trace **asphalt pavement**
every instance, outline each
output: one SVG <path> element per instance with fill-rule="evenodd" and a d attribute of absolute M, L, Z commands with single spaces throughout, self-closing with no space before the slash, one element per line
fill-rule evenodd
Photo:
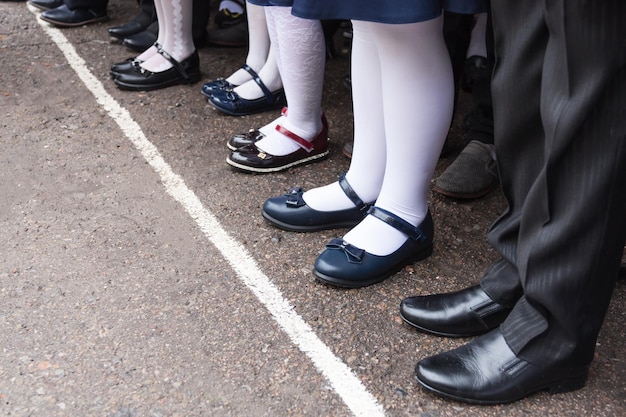
<path fill-rule="evenodd" d="M 134 54 L 109 38 L 106 28 L 128 21 L 135 13 L 135 2 L 110 1 L 110 22 L 60 31 L 41 21 L 25 3 L 0 1 L 0 416 L 158 417 L 163 416 L 530 416 L 626 416 L 625 283 L 618 284 L 602 331 L 586 388 L 562 395 L 537 394 L 510 405 L 476 406 L 444 400 L 420 390 L 412 371 L 418 359 L 463 344 L 468 340 L 439 338 L 415 332 L 398 319 L 398 304 L 407 296 L 460 289 L 479 281 L 482 272 L 497 256 L 484 239 L 487 229 L 506 205 L 499 190 L 471 203 L 430 195 L 436 230 L 434 256 L 407 268 L 383 283 L 359 290 L 339 290 L 315 282 L 311 266 L 327 240 L 345 233 L 345 229 L 305 234 L 282 232 L 265 223 L 259 212 L 264 200 L 297 185 L 306 189 L 335 181 L 350 163 L 340 150 L 352 137 L 351 93 L 342 83 L 349 70 L 348 50 L 340 35 L 335 41 L 340 54 L 327 62 L 323 107 L 330 124 L 331 156 L 325 161 L 266 176 L 239 173 L 226 164 L 226 140 L 233 134 L 264 125 L 278 116 L 272 112 L 237 118 L 216 112 L 200 93 L 201 83 L 150 92 L 120 91 L 109 78 L 109 66 Z M 229 75 L 245 61 L 246 49 L 204 47 L 199 50 L 204 81 Z M 439 161 L 438 174 L 463 147 L 461 121 L 470 99 L 463 92 L 445 156 Z"/>

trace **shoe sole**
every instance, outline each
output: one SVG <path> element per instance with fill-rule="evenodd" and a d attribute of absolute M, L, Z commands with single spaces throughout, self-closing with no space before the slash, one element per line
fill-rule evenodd
<path fill-rule="evenodd" d="M 276 106 L 271 107 L 269 106 L 261 110 L 248 112 L 235 112 L 228 109 L 222 108 L 218 106 L 210 100 L 211 96 L 207 96 L 209 97 L 208 103 L 212 105 L 216 109 L 226 114 L 233 116 L 243 116 L 257 114 L 266 112 L 271 111 L 279 110 L 284 107 L 284 103 L 277 104 Z"/>
<path fill-rule="evenodd" d="M 258 173 L 266 173 L 277 172 L 285 170 L 289 168 L 310 163 L 320 161 L 328 156 L 330 152 L 327 150 L 325 152 L 307 157 L 279 167 L 263 168 L 249 167 L 251 166 L 243 165 L 231 160 L 229 156 L 226 160 L 228 164 L 238 169 L 249 172 Z"/>
<path fill-rule="evenodd" d="M 99 18 L 96 18 L 78 23 L 69 23 L 54 21 L 46 18 L 40 15 L 39 17 L 40 19 L 59 27 L 69 28 L 73 27 L 77 27 L 95 23 L 108 21 L 109 17 L 107 16 Z"/>
<path fill-rule="evenodd" d="M 411 257 L 404 260 L 405 261 L 400 262 L 384 273 L 374 278 L 364 281 L 357 281 L 346 280 L 325 275 L 314 269 L 313 274 L 317 280 L 325 284 L 337 287 L 346 288 L 361 288 L 379 283 L 389 278 L 397 273 L 407 266 L 427 258 L 432 254 L 434 246 L 430 245 Z"/>
<path fill-rule="evenodd" d="M 360 221 L 346 222 L 341 222 L 337 223 L 313 226 L 301 226 L 284 223 L 274 218 L 269 215 L 264 211 L 262 211 L 262 215 L 270 224 L 283 230 L 294 232 L 314 232 L 326 230 L 345 228 L 351 228 L 355 226 L 360 223 Z"/>
<path fill-rule="evenodd" d="M 124 82 L 120 82 L 118 79 L 114 79 L 115 84 L 121 89 L 133 91 L 149 91 L 156 90 L 172 86 L 179 85 L 191 85 L 196 83 L 200 81 L 201 75 L 193 76 L 188 80 L 180 79 L 169 81 L 164 83 L 156 84 L 143 85 L 129 84 Z"/>
<path fill-rule="evenodd" d="M 547 391 L 551 394 L 556 394 L 574 391 L 584 387 L 587 379 L 587 373 L 583 375 L 573 376 L 570 378 L 558 381 L 544 383 L 524 393 L 521 393 L 514 397 L 501 400 L 483 400 L 459 396 L 444 392 L 437 388 L 431 386 L 427 383 L 422 381 L 417 375 L 414 375 L 418 383 L 425 389 L 443 397 L 462 402 L 481 405 L 493 405 L 511 403 L 519 400 L 535 393 L 542 391 Z"/>
<path fill-rule="evenodd" d="M 487 329 L 476 332 L 460 334 L 461 333 L 448 333 L 435 331 L 431 329 L 425 328 L 415 324 L 410 321 L 403 315 L 401 310 L 399 314 L 403 321 L 407 324 L 423 333 L 442 337 L 457 338 L 461 338 L 478 336 L 484 334 L 488 332 L 493 329 Z"/>

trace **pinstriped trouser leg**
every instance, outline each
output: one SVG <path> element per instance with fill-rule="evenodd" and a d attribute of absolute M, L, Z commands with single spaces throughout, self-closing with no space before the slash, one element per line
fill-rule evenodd
<path fill-rule="evenodd" d="M 519 356 L 536 363 L 565 360 L 574 366 L 591 362 L 596 339 L 609 302 L 621 259 L 626 232 L 626 33 L 622 21 L 626 8 L 622 0 L 593 1 L 581 0 L 492 0 L 497 61 L 492 86 L 494 104 L 495 140 L 503 190 L 510 207 L 490 230 L 489 241 L 503 257 L 501 274 L 488 272 L 481 283 L 487 292 L 499 301 L 508 294 L 522 294 L 502 328 L 506 341 Z"/>

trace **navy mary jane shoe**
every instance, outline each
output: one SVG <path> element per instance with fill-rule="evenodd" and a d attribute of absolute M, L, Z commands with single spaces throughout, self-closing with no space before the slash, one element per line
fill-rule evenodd
<path fill-rule="evenodd" d="M 201 91 L 202 94 L 210 98 L 212 94 L 213 94 L 219 91 L 230 91 L 238 86 L 238 85 L 233 84 L 223 78 L 218 78 L 203 84 Z M 247 64 L 242 64 L 241 68 L 248 72 L 252 78 L 258 77 L 257 73 Z"/>
<path fill-rule="evenodd" d="M 235 116 L 240 116 L 254 114 L 272 110 L 280 109 L 285 106 L 286 102 L 285 94 L 282 88 L 272 92 L 267 87 L 255 71 L 248 66 L 246 69 L 263 92 L 263 96 L 257 99 L 250 100 L 242 98 L 235 92 L 229 89 L 224 90 L 218 89 L 213 90 L 210 94 L 209 103 L 219 110 L 227 114 Z"/>
<path fill-rule="evenodd" d="M 346 242 L 342 239 L 333 239 L 326 245 L 326 249 L 315 261 L 314 274 L 317 280 L 333 286 L 348 288 L 360 288 L 381 282 L 401 270 L 405 266 L 429 257 L 432 253 L 434 228 L 430 211 L 418 227 L 414 226 L 397 216 L 381 208 L 373 206 L 368 210 L 368 214 L 373 216 L 395 228 L 408 236 L 407 240 L 397 251 L 385 256 L 379 256 L 371 254 Z"/>
<path fill-rule="evenodd" d="M 292 188 L 286 195 L 270 198 L 264 203 L 262 214 L 267 221 L 280 229 L 298 232 L 311 232 L 337 228 L 351 228 L 358 224 L 367 214 L 367 210 L 371 207 L 371 203 L 365 203 L 359 198 L 343 175 L 339 178 L 339 185 L 346 195 L 353 203 L 355 207 L 347 209 L 334 211 L 318 211 L 309 207 L 302 198 L 303 191 L 300 187 Z"/>

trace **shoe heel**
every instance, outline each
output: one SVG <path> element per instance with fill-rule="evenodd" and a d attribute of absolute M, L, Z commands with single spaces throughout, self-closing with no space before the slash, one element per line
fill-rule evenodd
<path fill-rule="evenodd" d="M 551 394 L 555 394 L 564 393 L 577 390 L 583 388 L 585 385 L 587 376 L 586 374 L 581 376 L 573 378 L 563 381 L 561 381 L 553 385 L 548 388 L 548 392 Z"/>

